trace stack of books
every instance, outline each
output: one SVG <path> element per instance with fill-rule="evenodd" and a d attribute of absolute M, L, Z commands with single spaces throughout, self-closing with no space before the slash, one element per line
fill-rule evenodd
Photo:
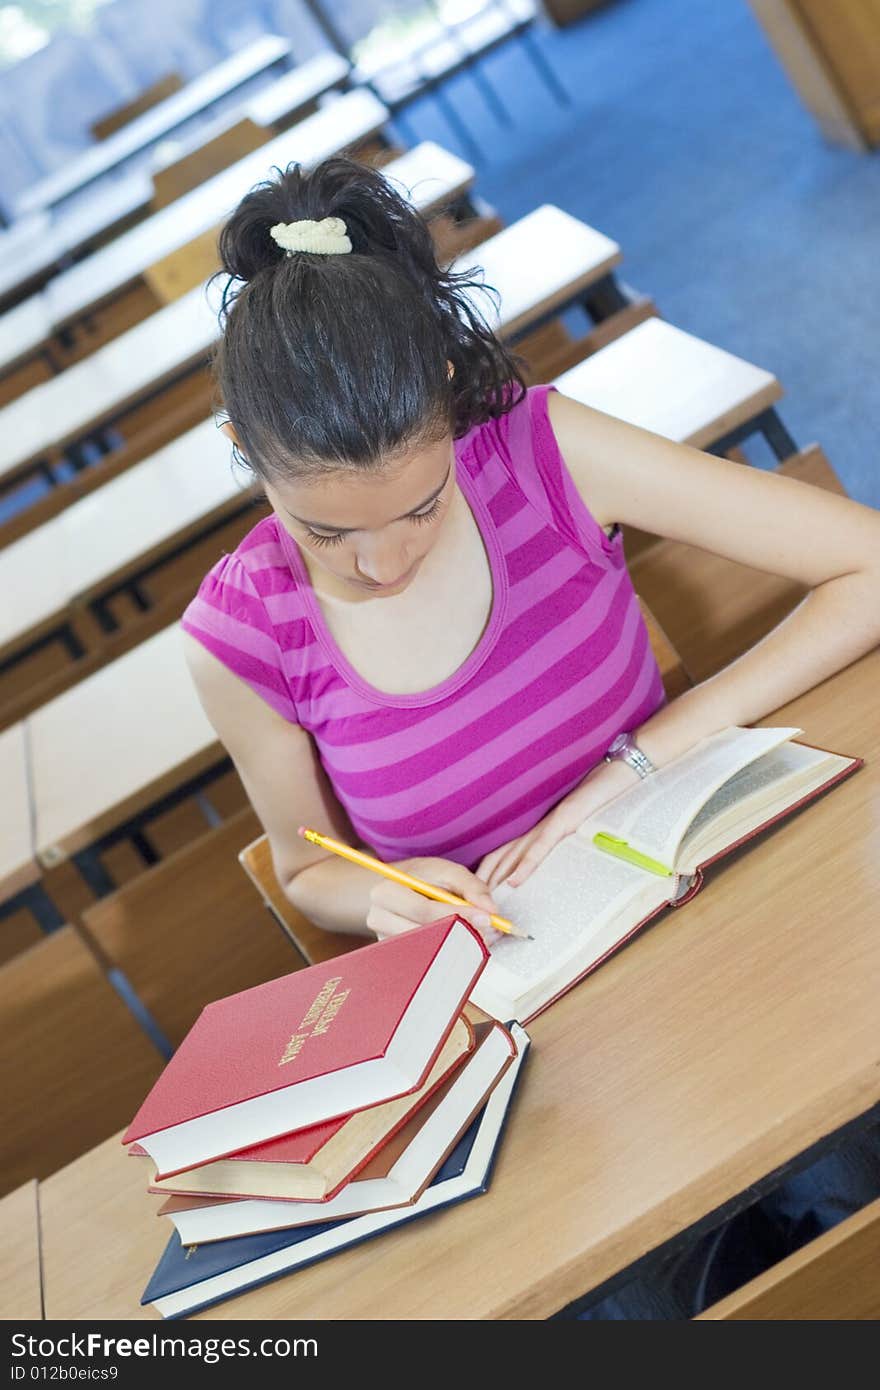
<path fill-rule="evenodd" d="M 483 1017 L 468 1002 L 489 954 L 471 925 L 454 915 L 214 1002 L 204 1009 L 144 1101 L 122 1138 L 130 1154 L 151 1164 L 147 1190 L 167 1196 L 159 1211 L 176 1228 L 141 1298 L 166 1318 L 179 1317 L 315 1261 L 434 1209 L 486 1192 L 499 1142 L 530 1039 L 521 1025 Z"/>

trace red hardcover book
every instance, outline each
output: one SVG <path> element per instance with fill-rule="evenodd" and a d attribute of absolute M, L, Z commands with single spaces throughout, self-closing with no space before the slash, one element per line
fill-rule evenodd
<path fill-rule="evenodd" d="M 463 1014 L 453 1026 L 423 1085 L 411 1093 L 324 1123 L 298 1131 L 165 1178 L 154 1177 L 148 1191 L 182 1195 L 191 1194 L 215 1197 L 264 1197 L 291 1201 L 324 1202 L 332 1198 L 413 1115 L 474 1049 L 474 1027 Z"/>
<path fill-rule="evenodd" d="M 227 997 L 206 1006 L 169 1061 L 124 1134 L 122 1143 L 138 1142 L 152 1158 L 158 1173 L 166 1176 L 299 1129 L 348 1114 L 411 1092 L 422 1085 L 488 957 L 485 944 L 470 924 L 455 914 Z"/>
<path fill-rule="evenodd" d="M 517 1048 L 510 1030 L 496 1021 L 476 1023 L 476 1048 L 409 1120 L 330 1201 L 322 1204 L 245 1198 L 207 1199 L 190 1195 L 169 1197 L 157 1214 L 170 1216 L 186 1245 L 265 1231 L 335 1221 L 343 1217 L 415 1203 L 516 1056 Z"/>
<path fill-rule="evenodd" d="M 532 934 L 531 942 L 505 938 L 492 945 L 491 958 L 472 992 L 472 1001 L 492 1017 L 528 1023 L 586 975 L 593 971 L 669 908 L 683 906 L 703 887 L 706 870 L 819 799 L 863 765 L 860 758 L 834 753 L 796 740 L 797 728 L 731 727 L 701 741 L 685 754 L 655 772 L 596 811 L 554 849 L 523 884 L 513 889 L 502 883 L 492 891 L 500 911 Z"/>

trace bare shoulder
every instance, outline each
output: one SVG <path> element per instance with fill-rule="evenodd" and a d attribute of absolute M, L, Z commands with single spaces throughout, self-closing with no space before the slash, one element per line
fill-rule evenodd
<path fill-rule="evenodd" d="M 182 634 L 186 660 L 201 703 L 213 727 L 231 753 L 272 735 L 305 736 L 298 725 L 282 717 L 245 682 L 216 657 L 200 642 L 184 630 Z"/>
<path fill-rule="evenodd" d="M 200 642 L 188 632 L 182 629 L 183 648 L 188 667 L 200 696 L 204 699 L 222 699 L 226 696 L 233 700 L 241 690 L 247 693 L 248 687 Z"/>
<path fill-rule="evenodd" d="M 853 569 L 876 569 L 880 546 L 880 514 L 852 500 L 786 476 L 719 457 L 607 415 L 554 391 L 548 400 L 551 425 L 575 487 L 601 525 L 617 522 L 704 549 L 729 559 L 812 586 Z"/>

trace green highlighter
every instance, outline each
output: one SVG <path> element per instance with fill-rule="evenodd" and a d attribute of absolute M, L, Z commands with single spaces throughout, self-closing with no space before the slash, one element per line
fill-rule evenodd
<path fill-rule="evenodd" d="M 673 870 L 661 863 L 641 853 L 630 846 L 627 841 L 602 832 L 597 832 L 593 837 L 593 842 L 598 848 L 619 858 L 660 876 L 669 877 L 673 876 Z"/>

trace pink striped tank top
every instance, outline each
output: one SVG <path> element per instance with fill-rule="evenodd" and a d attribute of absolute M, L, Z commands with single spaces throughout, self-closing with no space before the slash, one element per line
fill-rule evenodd
<path fill-rule="evenodd" d="M 625 562 L 620 532 L 609 540 L 575 488 L 556 442 L 547 411 L 548 386 L 534 387 L 507 415 L 476 427 L 455 443 L 456 477 L 481 533 L 491 566 L 494 594 L 490 619 L 469 658 L 445 681 L 419 693 L 387 694 L 362 679 L 342 654 L 324 621 L 296 543 L 273 516 L 263 520 L 209 572 L 181 620 L 184 628 L 285 718 L 311 733 L 331 784 L 363 843 L 384 861 L 434 854 L 475 868 L 484 854 L 531 828 L 599 762 L 615 734 L 645 721 L 664 701 L 663 685 Z"/>

